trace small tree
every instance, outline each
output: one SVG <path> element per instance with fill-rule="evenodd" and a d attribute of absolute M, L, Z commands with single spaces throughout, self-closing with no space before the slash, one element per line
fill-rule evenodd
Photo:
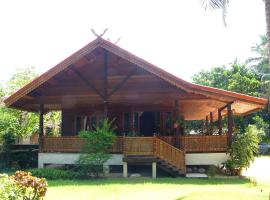
<path fill-rule="evenodd" d="M 95 129 L 91 131 L 83 131 L 79 132 L 79 137 L 84 138 L 86 142 L 82 149 L 82 153 L 79 158 L 77 162 L 78 167 L 79 166 L 80 170 L 82 170 L 85 175 L 90 176 L 94 175 L 95 177 L 99 177 L 100 174 L 103 170 L 103 164 L 109 159 L 111 155 L 108 153 L 114 142 L 116 137 L 114 133 L 115 127 L 112 126 L 113 122 L 114 121 L 108 121 L 110 120 L 106 119 L 100 124 L 102 125 L 95 127 Z"/>
<path fill-rule="evenodd" d="M 239 175 L 243 169 L 244 169 L 250 166 L 250 163 L 254 161 L 255 157 L 258 153 L 259 147 L 258 145 L 263 135 L 264 134 L 262 130 L 258 129 L 257 129 L 255 125 L 249 125 L 247 128 L 245 133 L 241 134 L 239 133 L 235 135 L 234 140 L 231 147 L 229 151 L 230 153 L 230 159 L 225 162 L 225 167 L 227 171 L 230 175 Z"/>
<path fill-rule="evenodd" d="M 1 169 L 1 167 L 6 168 L 10 168 L 12 165 L 13 160 L 14 162 L 14 158 L 12 154 L 12 148 L 15 143 L 15 137 L 13 133 L 11 132 L 7 132 L 3 135 L 2 135 L 1 139 L 3 143 L 2 152 L 3 150 L 2 158 L 0 158 L 0 162 L 2 162 L 3 166 L 0 166 Z"/>

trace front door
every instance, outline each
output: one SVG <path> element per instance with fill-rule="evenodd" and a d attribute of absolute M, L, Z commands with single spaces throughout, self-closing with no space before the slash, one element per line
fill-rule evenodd
<path fill-rule="evenodd" d="M 156 128 L 155 125 L 156 125 L 155 118 L 155 112 L 148 112 L 146 111 L 145 113 L 144 111 L 140 117 L 140 136 L 153 136 L 154 133 Z"/>

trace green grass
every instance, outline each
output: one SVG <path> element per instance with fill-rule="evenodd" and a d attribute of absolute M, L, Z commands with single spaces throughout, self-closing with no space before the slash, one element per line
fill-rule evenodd
<path fill-rule="evenodd" d="M 81 200 L 119 200 L 123 199 L 134 200 L 144 199 L 155 200 L 168 200 L 172 199 L 185 200 L 193 200 L 197 199 L 204 200 L 228 200 L 232 199 L 241 200 L 256 199 L 260 200 L 264 199 L 268 200 L 270 191 L 270 182 L 252 183 L 245 179 L 192 179 L 180 178 L 176 179 L 168 178 L 159 178 L 155 180 L 148 178 L 137 178 L 135 179 L 109 179 L 89 180 L 73 181 L 65 180 L 49 181 L 49 188 L 45 200 L 74 200 L 72 199 Z"/>

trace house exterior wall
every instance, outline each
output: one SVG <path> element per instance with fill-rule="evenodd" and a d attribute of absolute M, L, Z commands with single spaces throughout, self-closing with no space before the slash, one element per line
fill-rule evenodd
<path fill-rule="evenodd" d="M 226 161 L 229 157 L 229 155 L 225 153 L 187 153 L 186 156 L 186 165 L 218 165 Z M 43 168 L 45 164 L 75 164 L 75 163 L 78 159 L 80 154 L 78 153 L 39 153 L 38 158 L 38 166 L 39 168 Z M 112 157 L 104 164 L 107 165 L 123 165 L 122 158 L 123 160 L 123 154 L 112 154 Z"/>

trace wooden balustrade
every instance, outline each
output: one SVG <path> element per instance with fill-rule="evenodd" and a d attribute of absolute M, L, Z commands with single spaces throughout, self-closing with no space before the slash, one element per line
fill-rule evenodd
<path fill-rule="evenodd" d="M 125 137 L 123 138 L 124 142 L 124 155 L 153 155 L 154 151 L 154 137 Z"/>
<path fill-rule="evenodd" d="M 184 172 L 186 171 L 185 160 L 185 151 L 177 148 L 158 138 L 156 138 L 155 143 L 155 148 L 154 155 L 159 158 L 166 161 L 172 165 L 176 167 Z"/>
<path fill-rule="evenodd" d="M 45 152 L 72 152 L 77 153 L 75 152 L 80 152 L 82 148 L 85 143 L 85 140 L 76 136 L 65 136 L 61 137 L 44 137 L 43 140 L 43 146 L 42 151 Z M 123 151 L 123 137 L 117 137 L 115 142 L 111 149 L 110 150 L 111 153 L 122 153 Z"/>
<path fill-rule="evenodd" d="M 185 136 L 181 138 L 181 144 L 182 148 L 184 148 L 186 152 L 223 152 L 227 151 L 228 146 L 227 139 L 227 135 L 194 135 L 190 136 Z"/>
<path fill-rule="evenodd" d="M 181 136 L 180 141 L 181 147 L 187 152 L 225 152 L 228 146 L 227 143 L 227 135 L 191 135 L 189 136 Z M 123 153 L 123 151 L 125 155 L 153 155 L 154 149 L 154 137 L 117 137 L 117 138 L 113 146 L 110 150 L 111 153 Z M 80 138 L 76 136 L 66 136 L 62 137 L 43 137 L 43 147 L 42 152 L 80 152 L 82 147 L 84 144 L 84 139 Z M 158 138 L 174 146 L 175 144 L 175 136 L 159 136 Z"/>
<path fill-rule="evenodd" d="M 174 136 L 158 136 L 158 138 L 172 145 L 175 145 L 176 141 L 176 137 Z"/>
<path fill-rule="evenodd" d="M 180 136 L 180 144 L 181 148 L 185 149 L 186 152 L 224 152 L 226 151 L 228 146 L 227 143 L 227 135 L 187 135 L 185 136 Z M 175 145 L 176 136 L 159 136 L 160 139 L 172 145 Z"/>
<path fill-rule="evenodd" d="M 85 143 L 85 140 L 81 138 L 73 136 L 65 136 L 63 137 L 44 137 L 43 140 L 42 151 L 45 152 L 80 152 L 81 149 Z"/>

